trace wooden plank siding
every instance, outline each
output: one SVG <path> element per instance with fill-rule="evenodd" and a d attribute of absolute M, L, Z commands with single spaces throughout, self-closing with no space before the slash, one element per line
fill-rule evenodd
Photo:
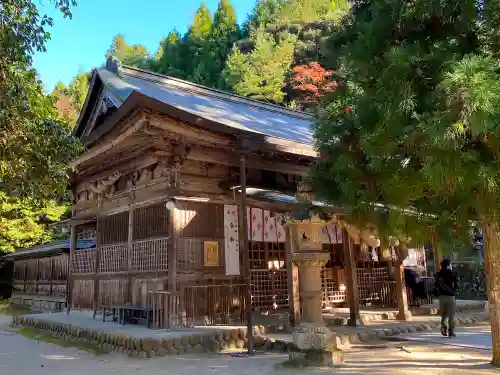
<path fill-rule="evenodd" d="M 13 294 L 24 294 L 28 296 L 45 296 L 66 297 L 67 290 L 68 266 L 68 254 L 57 254 L 57 255 L 38 258 L 14 260 Z"/>
<path fill-rule="evenodd" d="M 139 208 L 107 216 L 100 216 L 97 231 L 97 249 L 77 249 L 72 259 L 73 289 L 73 304 L 76 308 L 89 309 L 100 305 L 121 304 L 145 305 L 148 291 L 163 290 L 166 286 L 166 281 L 168 273 L 168 250 L 170 246 L 168 228 L 168 216 L 164 203 L 159 203 L 154 205 Z M 129 248 L 129 215 L 132 215 L 131 239 Z"/>

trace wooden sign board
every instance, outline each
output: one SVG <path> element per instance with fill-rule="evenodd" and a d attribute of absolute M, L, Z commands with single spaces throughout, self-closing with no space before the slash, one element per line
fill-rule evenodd
<path fill-rule="evenodd" d="M 219 243 L 216 241 L 204 241 L 204 265 L 207 267 L 219 266 Z"/>

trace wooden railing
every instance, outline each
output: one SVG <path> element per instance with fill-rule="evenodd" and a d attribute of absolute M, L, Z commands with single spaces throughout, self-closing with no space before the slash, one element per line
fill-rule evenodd
<path fill-rule="evenodd" d="M 153 311 L 153 327 L 167 329 L 181 327 L 193 327 L 197 325 L 220 325 L 245 324 L 246 311 L 244 297 L 245 289 L 245 285 L 241 284 L 223 284 L 219 285 L 207 285 L 181 286 L 178 291 L 174 292 L 164 291 L 148 292 L 148 306 L 152 307 Z"/>
<path fill-rule="evenodd" d="M 245 321 L 245 316 L 246 309 L 244 296 L 246 286 L 243 284 L 220 284 L 222 285 L 186 286 L 181 290 L 187 326 L 202 325 L 220 325 L 243 324 Z"/>
<path fill-rule="evenodd" d="M 148 292 L 148 294 L 148 304 L 153 310 L 152 315 L 153 322 L 152 326 L 155 328 L 167 329 L 181 327 L 183 326 L 181 317 L 179 313 L 179 294 L 174 292 L 162 291 Z"/>

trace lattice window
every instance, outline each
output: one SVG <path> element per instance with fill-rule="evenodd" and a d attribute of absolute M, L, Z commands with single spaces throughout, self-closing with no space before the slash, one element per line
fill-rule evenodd
<path fill-rule="evenodd" d="M 380 267 L 376 268 L 372 268 L 372 278 L 376 281 L 383 281 L 388 280 L 388 271 L 386 267 Z"/>
<path fill-rule="evenodd" d="M 78 249 L 74 251 L 71 257 L 71 273 L 75 273 L 82 274 L 91 273 L 95 272 L 95 254 L 96 248 L 90 248 L 88 249 Z"/>
<path fill-rule="evenodd" d="M 168 268 L 168 264 L 167 253 L 169 240 L 166 238 L 160 238 L 160 239 L 137 241 L 133 243 L 132 256 L 132 269 L 139 270 L 164 270 Z"/>
<path fill-rule="evenodd" d="M 86 229 L 82 229 L 77 235 L 77 240 L 95 240 L 96 238 L 96 230 L 94 229 L 90 229 L 84 228 Z"/>
<path fill-rule="evenodd" d="M 252 242 L 249 243 L 249 260 L 251 273 L 252 307 L 260 309 L 274 309 L 288 306 L 288 294 L 285 243 L 259 242 Z"/>
<path fill-rule="evenodd" d="M 99 228 L 98 233 L 100 246 L 119 243 L 123 243 L 128 241 L 128 212 L 125 212 L 117 214 L 100 218 L 99 219 Z"/>
<path fill-rule="evenodd" d="M 327 306 L 340 303 L 345 302 L 346 298 L 346 290 L 342 291 L 338 289 L 339 287 L 336 280 L 334 280 L 333 276 L 329 268 L 324 267 L 321 271 L 321 275 L 323 296 L 323 304 Z"/>
<path fill-rule="evenodd" d="M 369 269 L 359 268 L 356 270 L 358 283 L 358 290 L 359 298 L 366 300 L 379 298 L 379 293 L 374 286 L 381 284 L 379 283 L 388 280 L 388 275 L 387 268 L 383 267 Z"/>
<path fill-rule="evenodd" d="M 99 249 L 99 272 L 115 272 L 126 271 L 128 268 L 128 262 L 127 258 L 128 248 L 127 244 L 116 244 L 118 245 L 101 246 Z"/>
<path fill-rule="evenodd" d="M 135 209 L 133 215 L 134 215 L 133 220 L 134 225 L 133 234 L 133 240 L 141 240 L 149 238 L 164 237 L 168 234 L 168 211 L 166 208 L 164 203 L 160 203 L 151 206 Z"/>
<path fill-rule="evenodd" d="M 249 257 L 250 269 L 258 269 L 262 270 L 277 269 L 281 269 L 286 267 L 286 260 L 285 243 L 257 242 L 252 242 L 249 243 Z"/>

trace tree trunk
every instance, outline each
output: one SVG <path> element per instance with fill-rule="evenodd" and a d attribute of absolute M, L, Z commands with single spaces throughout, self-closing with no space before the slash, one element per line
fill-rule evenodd
<path fill-rule="evenodd" d="M 436 273 L 440 271 L 440 264 L 443 259 L 442 252 L 440 246 L 440 244 L 436 241 L 434 241 L 433 245 L 432 243 L 434 258 L 435 270 L 435 274 Z"/>
<path fill-rule="evenodd" d="M 396 287 L 398 307 L 398 312 L 397 319 L 400 320 L 408 321 L 412 319 L 412 316 L 409 310 L 408 304 L 408 300 L 406 290 L 406 286 L 404 278 L 404 268 L 402 260 L 398 259 L 396 262 Z"/>
<path fill-rule="evenodd" d="M 397 256 L 396 267 L 395 271 L 396 281 L 396 288 L 398 307 L 398 312 L 397 319 L 399 320 L 410 321 L 412 318 L 408 305 L 408 300 L 406 290 L 406 285 L 404 277 L 404 268 L 403 261 L 406 257 L 407 252 L 406 249 L 406 245 L 401 243 L 400 245 L 395 248 Z"/>
<path fill-rule="evenodd" d="M 497 367 L 500 367 L 500 279 L 500 250 L 500 227 L 499 222 L 495 219 L 485 220 L 484 230 L 485 256 L 485 268 L 486 274 L 489 309 L 489 318 L 491 327 L 492 343 L 492 354 L 493 352 L 492 364 Z"/>

